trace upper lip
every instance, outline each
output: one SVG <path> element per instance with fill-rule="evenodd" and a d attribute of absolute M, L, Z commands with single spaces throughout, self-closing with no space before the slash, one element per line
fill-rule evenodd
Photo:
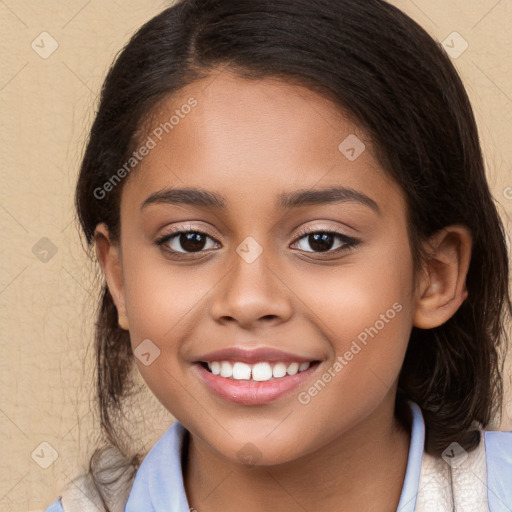
<path fill-rule="evenodd" d="M 228 361 L 239 362 L 243 362 L 249 364 L 266 361 L 267 362 L 309 362 L 317 360 L 311 357 L 305 357 L 290 353 L 285 352 L 274 348 L 265 347 L 254 349 L 249 349 L 241 347 L 231 347 L 210 352 L 200 356 L 196 360 L 196 362 Z"/>

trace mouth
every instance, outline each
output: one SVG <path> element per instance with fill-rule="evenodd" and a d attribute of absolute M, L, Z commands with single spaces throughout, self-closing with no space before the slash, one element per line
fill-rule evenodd
<path fill-rule="evenodd" d="M 304 386 L 307 380 L 311 378 L 316 374 L 321 362 L 317 360 L 305 361 L 261 361 L 251 364 L 240 361 L 198 361 L 193 366 L 199 378 L 215 396 L 219 397 L 223 400 L 242 405 L 262 405 L 276 400 L 281 397 L 290 396 L 293 390 Z"/>

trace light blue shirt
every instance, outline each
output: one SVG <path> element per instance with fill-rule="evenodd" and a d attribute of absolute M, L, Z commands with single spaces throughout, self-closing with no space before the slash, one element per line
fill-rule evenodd
<path fill-rule="evenodd" d="M 181 456 L 186 430 L 180 423 L 175 421 L 147 454 L 138 470 L 124 512 L 187 512 L 191 510 L 185 493 L 181 463 Z M 512 512 L 512 431 L 504 432 L 484 431 L 484 437 L 487 465 L 488 504 L 490 512 Z M 412 417 L 411 436 L 406 473 L 397 512 L 414 512 L 424 449 L 425 427 L 421 410 L 415 402 L 408 401 Z M 44 511 L 46 512 L 65 512 L 59 498 Z"/>

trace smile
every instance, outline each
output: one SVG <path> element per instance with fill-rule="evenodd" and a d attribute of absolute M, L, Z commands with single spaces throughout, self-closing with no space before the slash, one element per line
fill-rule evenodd
<path fill-rule="evenodd" d="M 290 363 L 278 362 L 259 362 L 255 364 L 247 364 L 243 362 L 219 361 L 215 361 L 205 363 L 212 374 L 236 380 L 249 380 L 262 382 L 294 375 L 302 372 L 306 370 L 310 367 L 311 362 L 294 362 Z"/>
<path fill-rule="evenodd" d="M 202 361 L 193 365 L 194 370 L 200 379 L 215 396 L 227 401 L 242 405 L 261 405 L 278 399 L 303 386 L 306 381 L 313 376 L 320 365 L 320 361 L 282 363 L 258 362 L 254 364 L 249 364 L 241 362 L 217 361 L 206 362 Z"/>

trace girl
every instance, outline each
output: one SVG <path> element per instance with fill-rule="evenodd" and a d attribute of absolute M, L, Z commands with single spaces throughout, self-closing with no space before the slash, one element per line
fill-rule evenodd
<path fill-rule="evenodd" d="M 76 207 L 87 243 L 94 247 L 105 278 L 96 332 L 98 402 L 106 445 L 93 454 L 88 474 L 72 482 L 46 511 L 286 511 L 512 511 L 512 433 L 485 431 L 492 418 L 501 413 L 503 360 L 506 344 L 505 324 L 512 311 L 505 234 L 486 180 L 474 117 L 465 90 L 448 56 L 426 32 L 396 8 L 381 0 L 182 0 L 144 25 L 117 58 L 106 79 L 77 184 Z M 146 455 L 129 451 L 114 419 L 132 388 L 134 364 L 155 396 L 177 420 Z"/>

